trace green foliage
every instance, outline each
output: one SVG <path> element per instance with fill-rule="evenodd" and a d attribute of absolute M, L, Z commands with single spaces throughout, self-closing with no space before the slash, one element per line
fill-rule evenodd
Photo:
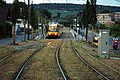
<path fill-rule="evenodd" d="M 39 12 L 40 12 L 41 16 L 45 18 L 50 19 L 52 15 L 48 10 L 41 8 Z"/>
<path fill-rule="evenodd" d="M 105 24 L 99 24 L 98 26 L 100 27 L 95 27 L 96 32 L 99 32 L 100 29 L 105 29 L 110 30 L 110 35 L 114 36 L 115 35 L 120 36 L 120 26 L 115 24 L 110 26 L 106 26 Z"/>
<path fill-rule="evenodd" d="M 71 20 L 75 19 L 75 15 L 67 15 L 63 18 L 66 20 Z"/>
<path fill-rule="evenodd" d="M 2 22 L 0 22 L 0 26 L 1 30 L 0 28 L 0 34 L 5 34 L 5 28 L 6 28 L 4 23 Z"/>
<path fill-rule="evenodd" d="M 89 0 L 87 0 L 86 5 L 83 11 L 83 17 L 82 18 L 84 26 L 85 27 L 87 27 L 89 26 L 87 25 L 91 23 L 91 10 L 90 12 L 91 8 Z M 85 25 L 86 25 L 87 26 L 85 26 Z"/>
<path fill-rule="evenodd" d="M 100 29 L 108 29 L 108 27 L 104 24 L 100 24 L 99 30 Z"/>
<path fill-rule="evenodd" d="M 91 15 L 90 18 L 91 16 L 91 20 L 90 20 L 93 27 L 94 27 L 97 22 L 96 13 L 96 4 L 97 0 L 91 0 L 90 15 Z"/>
<path fill-rule="evenodd" d="M 59 11 L 57 14 L 57 18 L 60 18 L 61 17 L 61 13 Z"/>
<path fill-rule="evenodd" d="M 77 15 L 77 20 L 80 28 L 82 28 L 82 12 L 78 12 Z"/>
<path fill-rule="evenodd" d="M 12 37 L 12 24 L 8 23 L 10 22 L 5 22 L 6 30 L 6 34 L 11 37 Z"/>
<path fill-rule="evenodd" d="M 6 2 L 4 0 L 0 0 L 0 5 L 1 3 L 0 7 L 2 5 L 6 5 Z"/>
<path fill-rule="evenodd" d="M 30 23 L 33 28 L 35 24 L 35 23 L 34 19 L 35 21 L 35 14 L 33 5 L 32 3 L 31 8 L 30 13 L 31 11 L 30 16 Z"/>
<path fill-rule="evenodd" d="M 0 32 L 0 37 L 7 37 L 7 36 L 11 37 L 12 31 L 12 25 L 10 23 L 6 22 L 0 22 L 0 29 L 1 27 Z"/>
<path fill-rule="evenodd" d="M 63 23 L 66 27 L 70 27 L 70 25 L 72 25 L 76 22 L 72 19 L 75 19 L 75 16 L 73 15 L 67 15 L 63 18 L 62 22 L 63 21 L 62 25 Z"/>
<path fill-rule="evenodd" d="M 32 3 L 31 8 L 30 19 L 30 23 L 33 28 L 36 29 L 38 26 L 38 14 L 35 10 L 33 6 L 33 5 Z"/>
<path fill-rule="evenodd" d="M 55 15 L 57 15 L 57 13 L 61 13 L 61 18 L 63 18 L 68 15 L 75 15 L 79 12 L 77 11 L 71 11 L 59 10 L 55 9 L 57 10 L 48 10 L 52 13 L 53 17 Z"/>
<path fill-rule="evenodd" d="M 20 13 L 19 17 L 20 19 L 24 19 L 27 20 L 28 16 L 28 9 L 27 4 L 23 2 L 19 2 L 20 8 Z"/>
<path fill-rule="evenodd" d="M 17 19 L 19 18 L 20 8 L 19 1 L 18 0 L 14 0 L 14 3 L 13 1 L 11 12 L 12 21 L 15 25 Z"/>
<path fill-rule="evenodd" d="M 98 12 L 100 13 L 110 13 L 110 10 L 108 9 L 104 9 L 100 11 Z"/>
<path fill-rule="evenodd" d="M 111 25 L 110 27 L 109 25 L 110 32 L 112 36 L 116 36 L 114 35 L 119 36 L 120 36 L 120 26 L 118 25 Z"/>

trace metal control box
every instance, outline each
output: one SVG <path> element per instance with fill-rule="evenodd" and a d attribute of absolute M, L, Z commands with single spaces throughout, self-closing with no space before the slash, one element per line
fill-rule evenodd
<path fill-rule="evenodd" d="M 98 45 L 98 54 L 100 57 L 101 58 L 108 58 L 109 50 L 109 30 L 99 30 L 99 34 Z"/>

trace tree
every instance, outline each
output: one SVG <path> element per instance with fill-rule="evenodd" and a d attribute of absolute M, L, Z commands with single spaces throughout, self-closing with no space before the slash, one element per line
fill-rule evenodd
<path fill-rule="evenodd" d="M 91 0 L 91 19 L 92 31 L 92 45 L 93 43 L 94 31 L 95 24 L 97 23 L 96 12 L 96 4 L 97 0 Z"/>
<path fill-rule="evenodd" d="M 0 7 L 2 5 L 6 5 L 6 2 L 4 0 L 0 0 Z"/>
<path fill-rule="evenodd" d="M 31 4 L 31 8 L 30 19 L 30 23 L 32 27 L 32 40 L 34 38 L 34 34 L 35 22 L 35 13 L 34 9 L 33 4 Z"/>
<path fill-rule="evenodd" d="M 60 18 L 61 14 L 59 11 L 57 14 L 57 18 Z"/>
<path fill-rule="evenodd" d="M 64 25 L 68 27 L 73 27 L 71 26 L 75 23 L 74 18 L 75 20 L 75 15 L 66 15 L 63 19 L 63 21 Z"/>
<path fill-rule="evenodd" d="M 18 0 L 14 0 L 13 4 L 12 5 L 11 14 L 13 26 L 13 33 L 12 31 L 13 43 L 15 46 L 16 42 L 16 34 L 15 30 L 16 26 L 15 27 L 16 21 L 19 17 L 20 10 L 19 5 L 19 1 Z"/>
<path fill-rule="evenodd" d="M 98 12 L 100 13 L 110 13 L 110 10 L 108 9 L 104 9 L 100 11 Z"/>
<path fill-rule="evenodd" d="M 45 24 L 48 23 L 48 19 L 52 18 L 51 17 L 51 14 L 48 10 L 41 8 L 39 12 L 40 14 L 41 22 L 42 26 L 40 27 L 42 27 L 42 31 L 43 37 L 44 39 L 44 28 L 46 27 Z"/>
<path fill-rule="evenodd" d="M 87 42 L 88 34 L 88 23 L 89 25 L 91 20 L 89 19 L 91 19 L 90 16 L 91 15 L 90 12 L 90 4 L 89 0 L 87 0 L 86 3 L 86 5 L 83 11 L 83 16 L 82 20 L 83 18 L 83 22 L 84 28 L 86 29 L 85 32 L 85 36 Z"/>
<path fill-rule="evenodd" d="M 41 16 L 45 18 L 46 17 L 48 19 L 52 18 L 51 17 L 51 13 L 47 10 L 42 8 L 39 12 L 40 12 Z"/>
<path fill-rule="evenodd" d="M 19 18 L 24 19 L 28 20 L 27 19 L 28 15 L 28 11 L 27 10 L 28 8 L 26 3 L 24 2 L 19 2 L 20 12 Z"/>
<path fill-rule="evenodd" d="M 25 26 L 27 22 L 28 14 L 28 8 L 25 2 L 20 2 L 20 11 L 21 9 L 20 14 L 20 18 L 24 20 L 24 41 L 26 41 L 26 26 Z"/>
<path fill-rule="evenodd" d="M 77 21 L 79 25 L 79 28 L 83 29 L 82 28 L 82 12 L 79 11 L 77 14 Z"/>

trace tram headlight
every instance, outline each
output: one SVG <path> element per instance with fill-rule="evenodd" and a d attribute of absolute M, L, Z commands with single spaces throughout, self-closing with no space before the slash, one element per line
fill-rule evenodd
<path fill-rule="evenodd" d="M 57 33 L 54 34 L 57 35 Z"/>
<path fill-rule="evenodd" d="M 48 33 L 48 35 L 51 35 L 51 33 Z"/>

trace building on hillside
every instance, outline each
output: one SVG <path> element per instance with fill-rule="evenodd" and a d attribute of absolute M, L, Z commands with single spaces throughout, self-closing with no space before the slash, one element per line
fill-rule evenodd
<path fill-rule="evenodd" d="M 115 23 L 116 22 L 112 21 L 112 14 L 110 13 L 99 13 L 101 14 L 97 14 L 97 20 L 98 22 L 103 24 L 110 25 Z"/>
<path fill-rule="evenodd" d="M 113 15 L 112 20 L 116 22 L 115 23 L 120 25 L 120 12 L 115 12 Z"/>

